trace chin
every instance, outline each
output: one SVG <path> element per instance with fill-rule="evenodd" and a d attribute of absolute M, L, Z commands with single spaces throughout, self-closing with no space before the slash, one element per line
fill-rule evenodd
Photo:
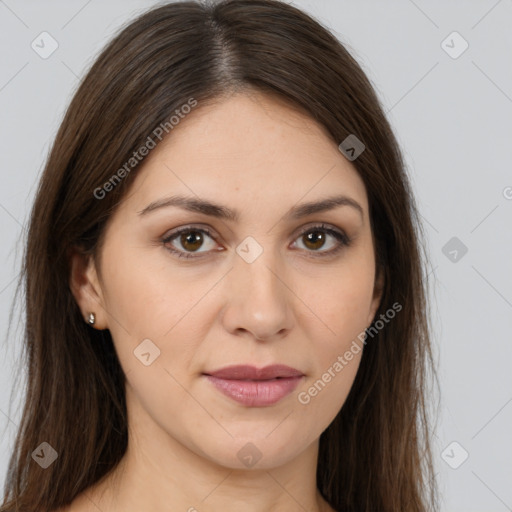
<path fill-rule="evenodd" d="M 267 470 L 283 466 L 297 457 L 312 444 L 315 438 L 309 441 L 305 439 L 300 440 L 301 435 L 293 435 L 281 436 L 267 433 L 261 434 L 238 436 L 225 443 L 216 443 L 207 447 L 202 447 L 202 456 L 223 467 L 235 470 Z"/>

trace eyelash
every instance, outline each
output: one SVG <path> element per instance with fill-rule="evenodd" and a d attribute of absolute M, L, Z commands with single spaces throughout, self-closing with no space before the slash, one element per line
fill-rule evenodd
<path fill-rule="evenodd" d="M 329 227 L 323 224 L 310 226 L 300 231 L 296 238 L 297 239 L 307 233 L 319 231 L 331 235 L 338 241 L 338 246 L 327 251 L 306 251 L 316 255 L 312 257 L 326 257 L 333 256 L 344 248 L 350 246 L 351 240 L 345 233 Z M 196 228 L 192 226 L 185 226 L 176 230 L 161 240 L 166 249 L 180 258 L 190 259 L 199 258 L 211 251 L 199 253 L 185 252 L 166 245 L 184 233 L 195 232 L 204 233 L 214 240 L 216 236 L 207 228 Z"/>

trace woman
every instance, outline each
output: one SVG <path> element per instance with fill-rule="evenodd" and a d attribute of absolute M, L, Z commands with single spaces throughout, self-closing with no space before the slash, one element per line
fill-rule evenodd
<path fill-rule="evenodd" d="M 422 268 L 419 221 L 400 151 L 373 89 L 358 64 L 327 30 L 293 6 L 273 0 L 228 0 L 209 5 L 193 2 L 174 3 L 153 9 L 126 26 L 99 56 L 74 96 L 53 145 L 33 206 L 22 278 L 26 295 L 26 344 L 29 374 L 23 418 L 10 465 L 2 511 L 88 511 L 233 510 L 243 504 L 244 510 L 373 511 L 426 511 L 437 507 L 427 423 L 426 378 L 432 362 Z"/>

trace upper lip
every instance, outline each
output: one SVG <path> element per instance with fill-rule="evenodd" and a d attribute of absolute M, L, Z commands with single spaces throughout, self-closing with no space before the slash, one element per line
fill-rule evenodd
<path fill-rule="evenodd" d="M 211 372 L 204 373 L 207 375 L 222 379 L 233 380 L 267 380 L 276 378 L 299 377 L 305 375 L 300 371 L 287 365 L 277 364 L 259 368 L 249 365 L 233 365 Z"/>

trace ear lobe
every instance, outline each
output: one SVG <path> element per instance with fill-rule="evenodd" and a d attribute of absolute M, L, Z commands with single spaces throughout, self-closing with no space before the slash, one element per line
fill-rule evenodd
<path fill-rule="evenodd" d="M 94 327 L 99 329 L 106 328 L 102 290 L 98 277 L 94 260 L 92 256 L 84 254 L 79 248 L 73 248 L 70 253 L 69 259 L 70 265 L 70 279 L 69 283 L 71 291 L 81 311 L 84 321 L 88 321 L 90 313 L 94 313 L 96 318 Z"/>

